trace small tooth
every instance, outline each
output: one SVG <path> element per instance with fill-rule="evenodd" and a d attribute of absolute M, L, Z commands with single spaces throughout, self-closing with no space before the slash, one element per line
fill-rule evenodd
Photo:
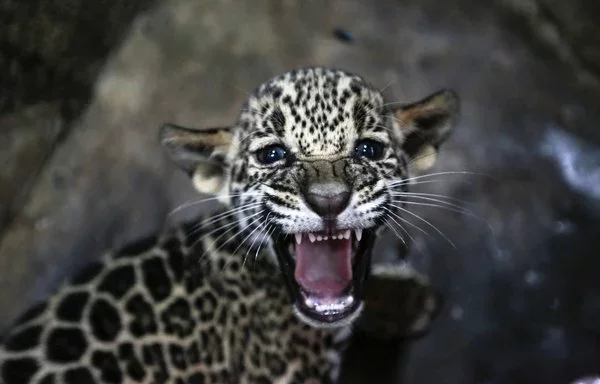
<path fill-rule="evenodd" d="M 346 230 L 344 234 L 343 235 L 344 238 L 346 239 L 350 239 L 351 231 L 352 230 Z"/>
<path fill-rule="evenodd" d="M 337 240 L 338 238 L 338 237 L 334 235 L 335 236 L 330 237 L 334 240 Z"/>
<path fill-rule="evenodd" d="M 323 240 L 327 240 L 330 238 L 328 236 L 324 236 L 323 239 Z"/>
<path fill-rule="evenodd" d="M 312 242 L 310 243 L 314 243 L 316 239 L 316 236 L 311 233 L 308 234 L 309 240 Z"/>
<path fill-rule="evenodd" d="M 356 238 L 359 242 L 361 240 L 362 236 L 362 229 L 356 229 L 355 232 Z"/>
<path fill-rule="evenodd" d="M 317 241 L 322 241 L 323 239 L 323 237 L 322 236 L 318 236 L 316 237 Z"/>
<path fill-rule="evenodd" d="M 297 244 L 301 244 L 302 240 L 302 234 L 300 233 L 296 233 L 295 236 L 296 242 Z"/>

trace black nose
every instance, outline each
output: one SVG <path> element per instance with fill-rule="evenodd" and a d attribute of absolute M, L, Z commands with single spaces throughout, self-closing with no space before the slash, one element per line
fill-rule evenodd
<path fill-rule="evenodd" d="M 304 196 L 309 207 L 316 213 L 322 217 L 327 218 L 333 218 L 339 215 L 348 205 L 351 194 L 346 191 L 339 192 L 332 194 L 328 193 L 310 192 L 310 191 Z"/>

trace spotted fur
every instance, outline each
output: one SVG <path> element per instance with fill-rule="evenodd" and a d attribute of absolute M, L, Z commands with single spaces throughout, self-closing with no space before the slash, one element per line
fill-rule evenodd
<path fill-rule="evenodd" d="M 261 85 L 244 106 L 234 127 L 199 131 L 168 125 L 161 130 L 161 142 L 169 154 L 190 176 L 199 191 L 218 195 L 229 209 L 138 244 L 111 253 L 67 282 L 57 293 L 22 316 L 8 332 L 0 349 L 0 381 L 6 384 L 97 383 L 334 383 L 352 322 L 322 328 L 296 313 L 282 274 L 284 269 L 274 250 L 276 243 L 293 233 L 325 230 L 329 226 L 379 230 L 396 210 L 390 205 L 392 185 L 409 177 L 409 166 L 424 149 L 436 149 L 452 127 L 456 113 L 455 95 L 446 91 L 414 104 L 397 107 L 386 103 L 379 92 L 359 77 L 339 70 L 308 68 L 284 74 Z M 375 268 L 365 291 L 366 311 L 362 319 L 391 336 L 404 336 L 426 330 L 437 307 L 436 297 L 424 279 L 408 268 Z M 333 224 L 318 215 L 307 202 L 307 187 L 331 184 L 334 180 L 351 186 L 351 198 Z M 357 139 L 374 139 L 384 147 L 381 159 L 371 160 L 354 156 Z M 289 156 L 271 165 L 259 164 L 256 153 L 272 145 L 284 146 Z M 383 295 L 392 307 L 381 305 Z"/>

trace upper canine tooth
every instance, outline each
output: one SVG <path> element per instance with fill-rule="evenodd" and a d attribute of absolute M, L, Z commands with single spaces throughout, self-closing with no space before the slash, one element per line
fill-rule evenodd
<path fill-rule="evenodd" d="M 348 229 L 348 230 L 345 231 L 343 235 L 344 238 L 346 239 L 350 239 L 351 232 L 352 231 Z"/>
<path fill-rule="evenodd" d="M 302 240 L 302 234 L 300 233 L 296 233 L 295 236 L 296 242 L 297 244 L 301 244 Z"/>
<path fill-rule="evenodd" d="M 362 237 L 362 229 L 355 229 L 355 232 L 356 238 L 359 242 L 360 241 Z"/>
<path fill-rule="evenodd" d="M 316 238 L 316 236 L 311 233 L 308 234 L 309 239 L 311 242 L 311 243 L 315 242 Z"/>

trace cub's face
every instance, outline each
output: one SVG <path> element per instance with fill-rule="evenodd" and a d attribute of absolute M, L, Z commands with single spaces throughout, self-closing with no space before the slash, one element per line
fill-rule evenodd
<path fill-rule="evenodd" d="M 297 314 L 304 321 L 315 326 L 342 326 L 352 322 L 362 310 L 361 289 L 369 266 L 372 247 L 379 227 L 401 220 L 403 205 L 400 193 L 408 187 L 409 167 L 430 163 L 437 149 L 453 128 L 458 108 L 457 98 L 452 91 L 441 91 L 419 102 L 400 106 L 396 103 L 385 103 L 381 94 L 359 77 L 342 71 L 319 68 L 308 68 L 284 74 L 261 85 L 244 106 L 236 125 L 230 128 L 197 131 L 170 125 L 163 127 L 161 139 L 170 154 L 192 177 L 198 191 L 219 195 L 233 207 L 245 231 L 239 240 L 250 244 L 268 243 L 285 279 Z"/>

